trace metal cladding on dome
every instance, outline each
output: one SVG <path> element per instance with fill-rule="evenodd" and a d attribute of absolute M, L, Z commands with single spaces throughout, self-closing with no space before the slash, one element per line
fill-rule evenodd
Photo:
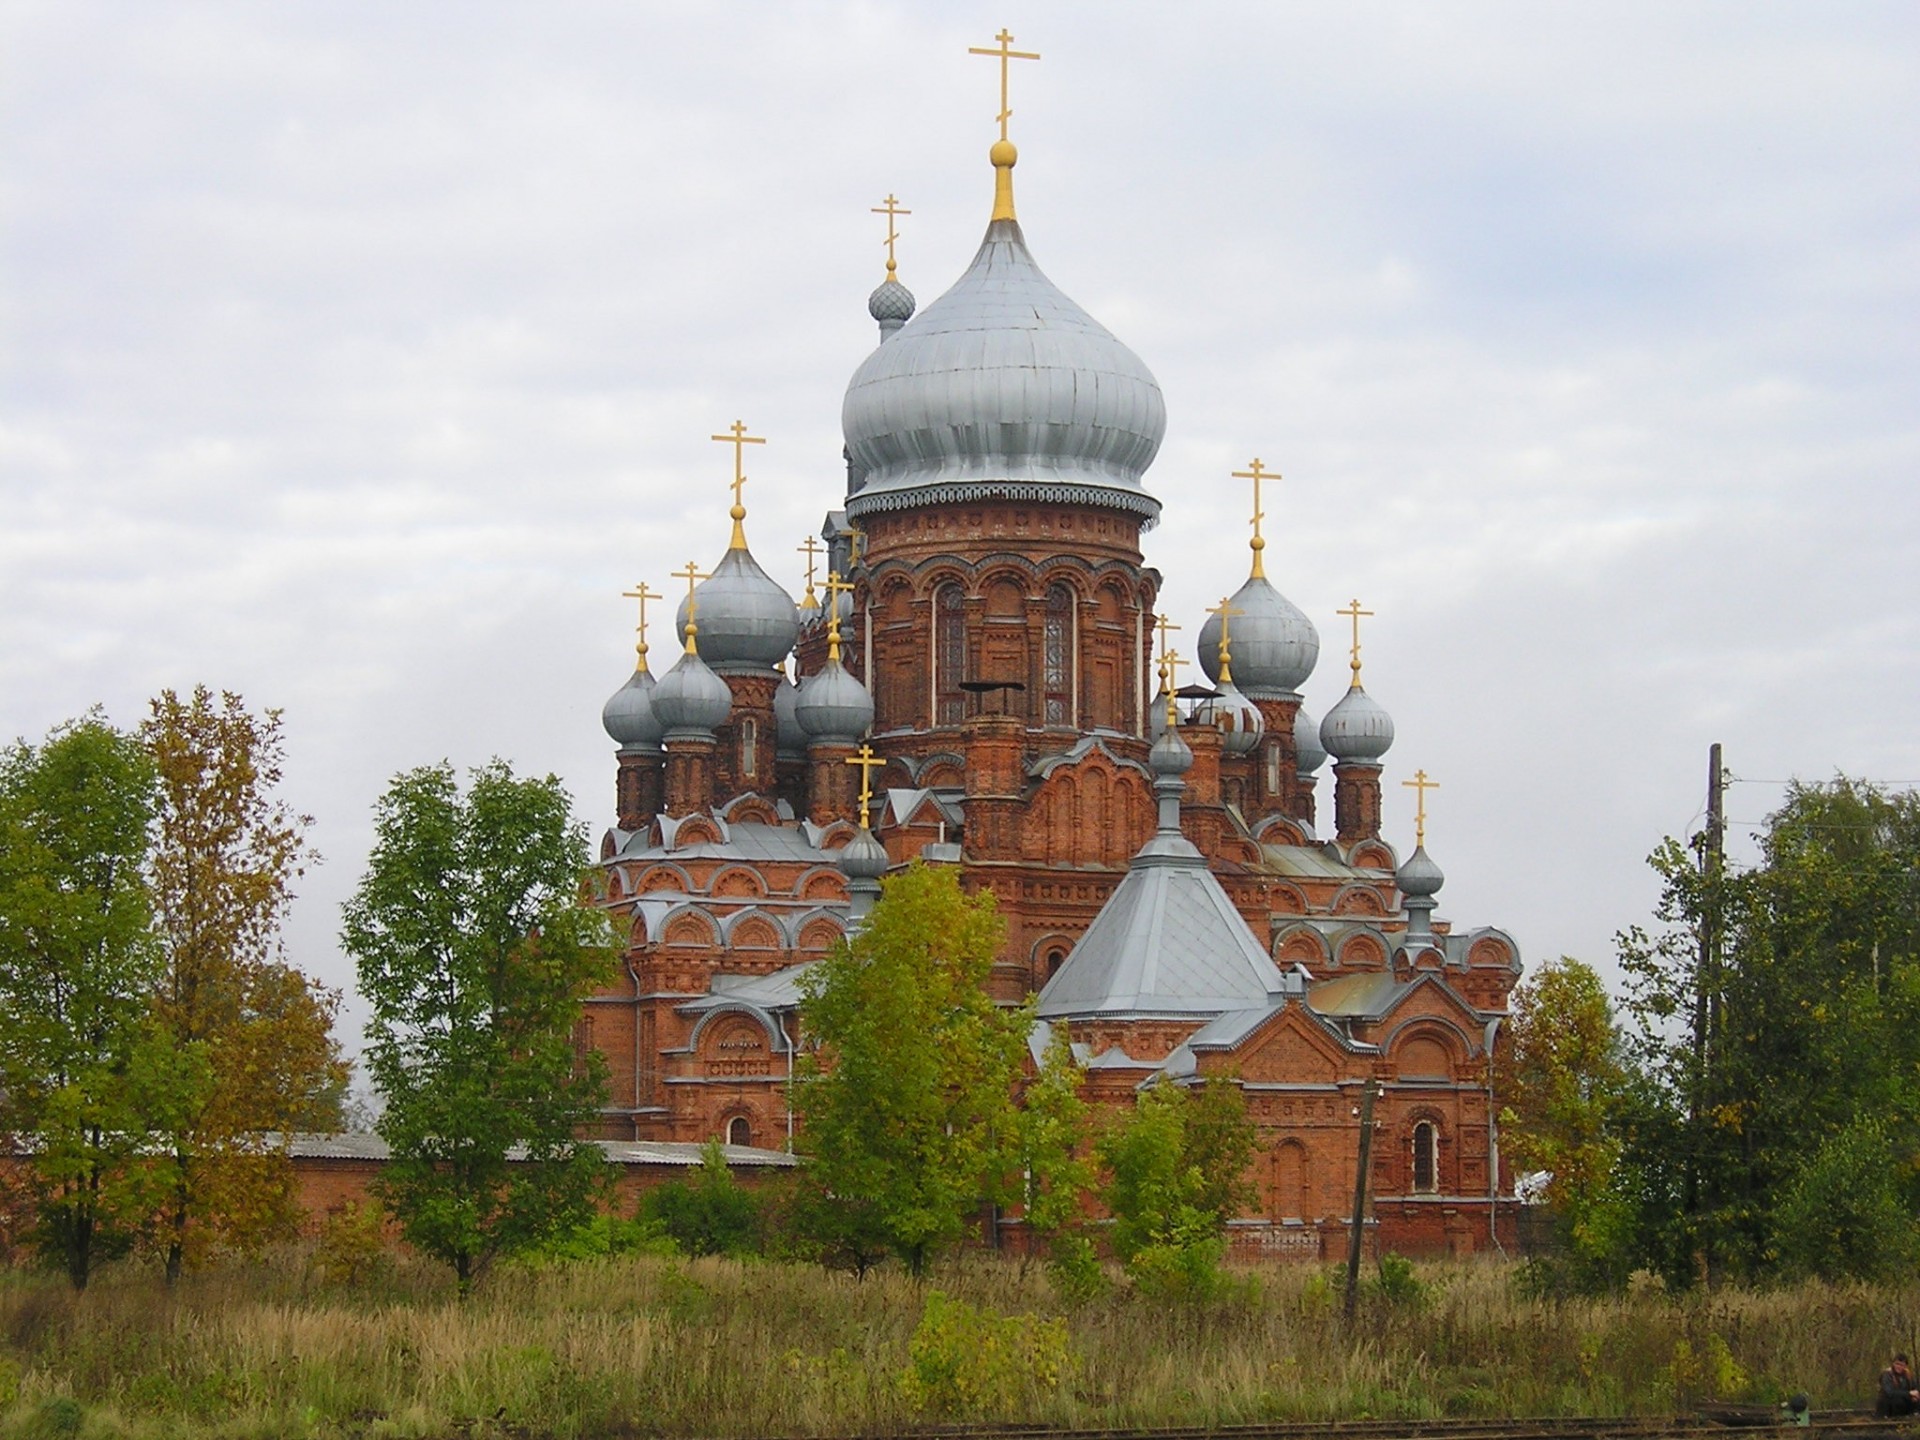
<path fill-rule="evenodd" d="M 1378 761 L 1392 745 L 1394 729 L 1390 715 L 1356 682 L 1328 713 L 1320 727 L 1320 740 L 1324 750 L 1337 761 L 1370 763 Z"/>
<path fill-rule="evenodd" d="M 833 658 L 823 668 L 801 682 L 795 707 L 795 720 L 812 742 L 854 745 L 864 736 L 874 720 L 874 703 L 866 687 Z"/>
<path fill-rule="evenodd" d="M 780 759 L 804 759 L 809 737 L 799 724 L 795 710 L 799 693 L 798 688 L 783 674 L 775 689 L 772 706 L 776 721 L 776 753 Z"/>
<path fill-rule="evenodd" d="M 1444 873 L 1426 852 L 1423 845 L 1419 845 L 1413 853 L 1400 867 L 1396 874 L 1396 882 L 1403 895 L 1416 898 L 1427 898 L 1437 893 L 1444 883 Z"/>
<path fill-rule="evenodd" d="M 656 684 L 653 676 L 643 668 L 635 671 L 628 681 L 609 698 L 603 708 L 603 725 L 609 736 L 623 749 L 658 750 L 664 730 L 655 713 L 652 699 Z"/>
<path fill-rule="evenodd" d="M 865 484 L 847 503 L 849 517 L 929 503 L 997 497 L 1104 505 L 1153 521 L 1161 508 L 1140 483 L 1164 439 L 1166 416 L 1161 389 L 1141 359 L 1046 279 L 1028 251 L 1017 220 L 992 220 L 973 263 L 954 285 L 862 363 L 849 384 L 843 406 L 843 428 L 852 463 L 865 473 Z"/>
<path fill-rule="evenodd" d="M 915 313 L 916 302 L 912 291 L 891 276 L 871 293 L 868 303 L 869 314 L 881 327 L 884 338 L 895 332 Z"/>
<path fill-rule="evenodd" d="M 838 862 L 843 872 L 853 879 L 876 880 L 885 874 L 891 862 L 888 852 L 864 824 L 841 851 Z"/>
<path fill-rule="evenodd" d="M 1234 757 L 1253 752 L 1264 734 L 1265 722 L 1261 712 L 1230 678 L 1220 684 L 1216 695 L 1203 701 L 1196 708 L 1194 719 L 1199 723 L 1212 725 L 1222 733 L 1224 753 Z M 1236 655 L 1240 642 L 1236 633 L 1232 643 Z"/>
<path fill-rule="evenodd" d="M 1259 699 L 1292 699 L 1312 672 L 1319 654 L 1319 636 L 1307 616 L 1259 574 L 1249 578 L 1229 600 L 1233 615 L 1231 630 L 1231 668 L 1234 681 L 1247 696 Z M 1222 625 L 1219 614 L 1213 614 L 1202 627 L 1199 637 L 1199 661 L 1209 680 L 1217 684 L 1220 678 L 1219 651 Z"/>
<path fill-rule="evenodd" d="M 790 596 L 760 568 L 744 545 L 729 549 L 711 573 L 694 591 L 701 657 L 718 673 L 757 673 L 778 667 L 790 653 L 799 631 L 799 610 Z M 689 603 L 683 598 L 676 612 L 676 632 L 684 643 Z"/>
<path fill-rule="evenodd" d="M 1303 705 L 1296 712 L 1294 726 L 1296 768 L 1298 775 L 1305 776 L 1317 770 L 1327 759 L 1327 752 L 1320 743 L 1319 726 Z"/>
<path fill-rule="evenodd" d="M 1149 764 L 1156 776 L 1173 777 L 1184 775 L 1194 764 L 1193 754 L 1176 727 L 1166 725 L 1163 715 L 1160 730 L 1149 752 Z"/>
<path fill-rule="evenodd" d="M 680 736 L 708 736 L 730 715 L 732 699 L 729 687 L 702 659 L 691 645 L 671 670 L 657 682 L 652 695 L 653 710 L 668 739 Z"/>

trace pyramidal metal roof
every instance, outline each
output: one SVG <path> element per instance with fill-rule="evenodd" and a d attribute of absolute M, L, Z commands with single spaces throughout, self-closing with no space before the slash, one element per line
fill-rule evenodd
<path fill-rule="evenodd" d="M 1137 854 L 1128 873 L 1039 996 L 1037 1014 L 1042 1018 L 1105 1016 L 1187 1016 L 1266 1008 L 1298 984 L 1290 984 L 1263 949 L 1196 849 L 1183 837 L 1161 831 Z"/>

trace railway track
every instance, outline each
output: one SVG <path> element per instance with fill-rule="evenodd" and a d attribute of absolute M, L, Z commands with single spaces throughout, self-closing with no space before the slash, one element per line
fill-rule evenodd
<path fill-rule="evenodd" d="M 1799 1430 L 1780 1411 L 1755 1405 L 1676 1416 L 1399 1420 L 1307 1421 L 1139 1429 L 1111 1428 L 1064 1429 L 1035 1426 L 942 1427 L 911 1431 L 911 1440 L 1729 1440 L 1729 1431 L 1768 1429 Z M 1920 1433 L 1915 1421 L 1881 1419 L 1864 1410 L 1811 1411 L 1807 1428 L 1855 1440 L 1914 1440 Z"/>

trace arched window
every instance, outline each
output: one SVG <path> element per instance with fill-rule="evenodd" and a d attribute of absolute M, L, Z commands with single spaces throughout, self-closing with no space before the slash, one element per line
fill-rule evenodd
<path fill-rule="evenodd" d="M 1065 584 L 1055 584 L 1048 589 L 1044 628 L 1043 653 L 1043 685 L 1044 705 L 1041 722 L 1048 726 L 1066 726 L 1073 723 L 1072 700 L 1074 663 L 1072 591 Z"/>
<path fill-rule="evenodd" d="M 739 729 L 740 759 L 740 773 L 743 778 L 751 780 L 756 777 L 757 759 L 757 726 L 753 717 L 742 718 Z"/>
<path fill-rule="evenodd" d="M 1437 1128 L 1432 1121 L 1421 1121 L 1415 1125 L 1412 1138 L 1413 1190 L 1418 1193 L 1431 1193 L 1437 1191 Z"/>
<path fill-rule="evenodd" d="M 752 1141 L 750 1122 L 746 1116 L 736 1115 L 730 1119 L 727 1126 L 726 1144 L 745 1147 L 751 1145 Z"/>
<path fill-rule="evenodd" d="M 1266 790 L 1269 797 L 1279 795 L 1281 787 L 1280 745 L 1278 740 L 1269 740 L 1266 749 Z"/>
<path fill-rule="evenodd" d="M 958 584 L 941 585 L 935 594 L 934 655 L 934 724 L 939 725 L 958 725 L 964 718 L 964 693 L 960 688 L 966 669 L 966 647 L 962 590 Z"/>

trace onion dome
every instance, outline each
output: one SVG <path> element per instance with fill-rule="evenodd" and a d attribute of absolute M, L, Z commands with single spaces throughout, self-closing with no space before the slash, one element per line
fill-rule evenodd
<path fill-rule="evenodd" d="M 706 664 L 697 651 L 693 635 L 689 634 L 686 651 L 672 669 L 656 683 L 652 697 L 654 715 L 669 739 L 685 735 L 709 736 L 729 715 L 731 708 L 731 691 L 724 681 Z"/>
<path fill-rule="evenodd" d="M 796 606 L 796 619 L 801 630 L 809 629 L 818 623 L 823 612 L 817 597 L 810 588 Z"/>
<path fill-rule="evenodd" d="M 840 852 L 838 863 L 844 873 L 855 880 L 876 880 L 884 875 L 890 864 L 890 859 L 884 847 L 873 835 L 868 827 L 862 825 L 856 834 Z"/>
<path fill-rule="evenodd" d="M 854 469 L 866 472 L 864 486 L 847 501 L 849 517 L 936 502 L 1000 498 L 1104 505 L 1152 522 L 1160 505 L 1142 489 L 1142 477 L 1161 446 L 1166 422 L 1163 393 L 1143 361 L 1047 279 L 1029 252 L 1010 200 L 1015 147 L 1004 139 L 991 149 L 998 190 L 993 218 L 974 261 L 954 285 L 866 359 L 852 377 L 843 404 L 843 429 Z"/>
<path fill-rule="evenodd" d="M 1158 740 L 1168 727 L 1168 695 L 1163 674 L 1161 687 L 1154 696 L 1148 709 L 1149 739 Z"/>
<path fill-rule="evenodd" d="M 912 292 L 891 275 L 871 293 L 868 303 L 869 315 L 879 324 L 883 342 L 893 336 L 915 312 L 916 302 Z"/>
<path fill-rule="evenodd" d="M 1320 741 L 1318 723 L 1314 721 L 1303 705 L 1296 712 L 1294 726 L 1296 772 L 1303 777 L 1316 771 L 1327 759 L 1327 753 Z"/>
<path fill-rule="evenodd" d="M 1356 682 L 1328 713 L 1320 727 L 1320 741 L 1325 751 L 1337 761 L 1376 763 L 1392 745 L 1394 729 L 1390 715 Z"/>
<path fill-rule="evenodd" d="M 1430 858 L 1422 843 L 1402 864 L 1396 874 L 1396 883 L 1404 896 L 1423 899 L 1432 896 L 1443 886 L 1445 877 L 1439 866 Z"/>
<path fill-rule="evenodd" d="M 1192 766 L 1194 759 L 1192 752 L 1175 727 L 1165 727 L 1163 722 L 1163 729 L 1150 750 L 1148 763 L 1156 776 L 1172 778 L 1184 775 Z"/>
<path fill-rule="evenodd" d="M 810 741 L 856 745 L 874 721 L 874 703 L 866 687 L 848 671 L 835 657 L 801 683 L 795 705 L 795 720 Z"/>
<path fill-rule="evenodd" d="M 1230 677 L 1221 683 L 1215 695 L 1203 701 L 1196 709 L 1194 718 L 1197 722 L 1212 725 L 1223 733 L 1223 752 L 1234 757 L 1251 753 L 1258 745 L 1265 728 L 1264 718 L 1258 708 L 1239 689 Z M 1237 655 L 1239 643 L 1237 635 L 1233 643 Z"/>
<path fill-rule="evenodd" d="M 1260 699 L 1291 699 L 1312 672 L 1319 654 L 1319 636 L 1309 618 L 1259 574 L 1254 574 L 1231 596 L 1231 676 L 1246 695 Z M 1222 676 L 1219 658 L 1222 624 L 1219 614 L 1213 614 L 1199 632 L 1198 649 L 1200 664 L 1211 682 L 1218 684 Z"/>
<path fill-rule="evenodd" d="M 776 721 L 776 752 L 779 759 L 803 759 L 808 741 L 807 733 L 800 727 L 795 711 L 799 693 L 797 686 L 783 674 L 774 691 L 772 706 Z"/>
<path fill-rule="evenodd" d="M 694 591 L 701 655 L 717 673 L 757 673 L 778 667 L 791 651 L 799 630 L 799 612 L 791 597 L 761 569 L 741 541 L 729 548 L 710 576 L 701 582 Z M 688 603 L 683 598 L 676 614 L 676 630 L 684 641 L 687 629 Z"/>
<path fill-rule="evenodd" d="M 656 682 L 648 670 L 637 668 L 629 681 L 610 697 L 603 708 L 603 725 L 610 737 L 623 749 L 657 750 L 664 730 L 654 711 L 653 698 Z"/>

